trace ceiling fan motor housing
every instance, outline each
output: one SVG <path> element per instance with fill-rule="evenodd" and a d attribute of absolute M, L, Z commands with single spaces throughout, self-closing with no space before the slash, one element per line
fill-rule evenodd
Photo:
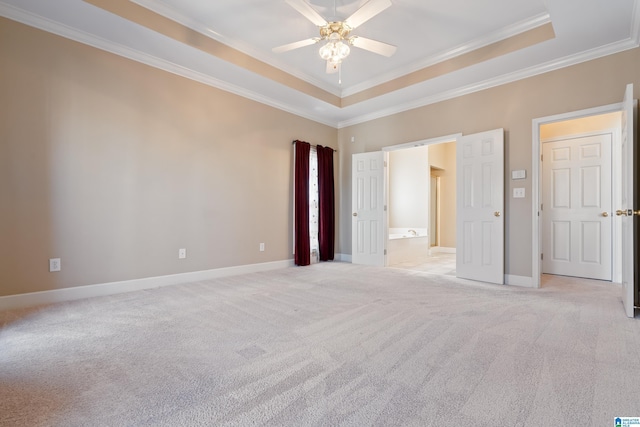
<path fill-rule="evenodd" d="M 346 39 L 351 32 L 351 28 L 343 22 L 339 21 L 337 22 L 330 22 L 326 25 L 320 28 L 320 34 L 323 39 L 332 39 L 332 37 L 335 33 L 339 39 Z"/>

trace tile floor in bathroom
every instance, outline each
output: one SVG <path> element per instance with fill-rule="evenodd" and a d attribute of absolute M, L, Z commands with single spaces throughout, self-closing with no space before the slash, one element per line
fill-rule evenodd
<path fill-rule="evenodd" d="M 456 254 L 446 253 L 433 253 L 432 255 L 422 258 L 406 261 L 391 265 L 388 267 L 419 271 L 434 274 L 456 276 Z"/>

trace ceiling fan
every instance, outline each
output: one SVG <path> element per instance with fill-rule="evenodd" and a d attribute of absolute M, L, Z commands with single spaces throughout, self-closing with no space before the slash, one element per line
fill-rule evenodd
<path fill-rule="evenodd" d="M 350 45 L 372 52 L 388 57 L 392 56 L 396 50 L 396 46 L 359 36 L 351 35 L 351 31 L 358 27 L 392 5 L 391 0 L 370 0 L 354 13 L 343 21 L 327 21 L 308 3 L 303 0 L 284 0 L 290 5 L 314 24 L 319 27 L 320 36 L 283 45 L 272 49 L 273 53 L 280 53 L 325 41 L 327 42 L 319 50 L 320 57 L 327 62 L 326 73 L 333 73 L 339 71 L 342 61 L 350 54 Z"/>

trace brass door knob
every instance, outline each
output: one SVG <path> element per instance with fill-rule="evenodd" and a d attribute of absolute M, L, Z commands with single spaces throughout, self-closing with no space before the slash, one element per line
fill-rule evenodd
<path fill-rule="evenodd" d="M 616 215 L 619 216 L 627 216 L 627 211 L 625 210 L 616 210 Z"/>
<path fill-rule="evenodd" d="M 604 217 L 608 217 L 609 216 L 608 212 L 603 212 L 602 215 Z"/>
<path fill-rule="evenodd" d="M 633 215 L 640 216 L 640 210 L 633 210 L 632 213 L 633 211 Z"/>
<path fill-rule="evenodd" d="M 351 214 L 355 217 L 359 215 L 356 213 Z"/>
<path fill-rule="evenodd" d="M 497 212 L 494 212 L 494 216 L 499 217 L 500 217 L 501 213 L 499 211 L 495 211 Z"/>

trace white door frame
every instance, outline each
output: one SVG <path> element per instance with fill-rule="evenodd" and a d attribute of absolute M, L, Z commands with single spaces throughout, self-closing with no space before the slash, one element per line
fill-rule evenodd
<path fill-rule="evenodd" d="M 545 117 L 533 119 L 532 124 L 532 229 L 532 285 L 536 288 L 540 288 L 541 274 L 541 249 L 542 245 L 540 208 L 542 181 L 540 126 L 545 124 L 622 111 L 622 102 L 608 105 Z M 619 270 L 618 266 L 620 252 L 617 247 L 621 239 L 619 232 L 620 227 L 614 226 L 613 231 L 613 272 L 614 282 Z M 615 191 L 613 195 L 613 207 L 618 206 L 620 199 L 620 181 L 619 172 L 614 172 L 613 181 L 613 187 Z M 613 166 L 620 161 L 620 139 L 614 137 L 612 162 Z"/>

